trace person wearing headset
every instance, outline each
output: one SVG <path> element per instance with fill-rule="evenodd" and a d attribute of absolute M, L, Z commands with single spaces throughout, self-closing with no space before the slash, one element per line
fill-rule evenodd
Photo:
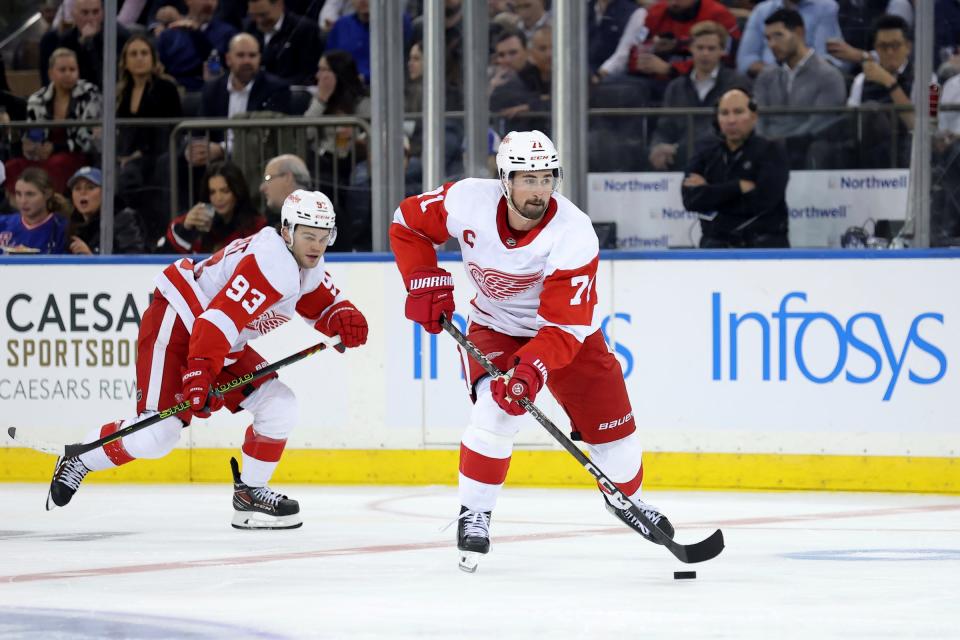
<path fill-rule="evenodd" d="M 700 248 L 788 248 L 788 212 L 785 196 L 789 175 L 787 154 L 782 142 L 766 139 L 754 133 L 757 122 L 757 105 L 745 89 L 733 88 L 722 95 L 716 106 L 714 124 L 718 137 L 702 148 L 687 165 L 682 186 L 682 196 L 685 209 L 699 213 L 702 234 Z"/>

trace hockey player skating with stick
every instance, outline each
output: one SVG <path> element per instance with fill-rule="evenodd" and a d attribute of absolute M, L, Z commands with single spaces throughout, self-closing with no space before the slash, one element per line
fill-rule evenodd
<path fill-rule="evenodd" d="M 267 486 L 297 418 L 297 401 L 292 391 L 273 373 L 221 396 L 210 388 L 255 371 L 266 363 L 248 342 L 282 325 L 297 313 L 326 336 L 338 336 L 344 347 L 358 347 L 366 342 L 368 327 L 364 316 L 341 294 L 324 268 L 323 254 L 336 238 L 335 213 L 331 202 L 323 193 L 298 190 L 289 195 L 282 206 L 280 232 L 271 227 L 235 241 L 205 260 L 182 259 L 166 267 L 155 279 L 155 297 L 143 316 L 138 337 L 137 380 L 137 413 L 141 417 L 189 400 L 191 409 L 83 454 L 58 460 L 47 501 L 47 510 L 68 504 L 87 473 L 122 465 L 138 458 L 162 458 L 174 448 L 182 430 L 195 416 L 204 418 L 224 406 L 236 413 L 244 409 L 253 413 L 253 423 L 246 430 L 242 451 L 242 474 L 235 460 L 230 460 L 234 475 L 233 526 L 240 529 L 293 528 L 302 525 L 297 502 Z M 124 420 L 107 424 L 88 434 L 83 442 L 93 442 L 126 426 Z"/>
<path fill-rule="evenodd" d="M 476 293 L 471 303 L 468 337 L 506 376 L 492 379 L 475 360 L 467 359 L 473 410 L 460 447 L 458 543 L 461 569 L 475 571 L 479 555 L 489 552 L 491 514 L 508 471 L 515 436 L 526 417 L 518 399 L 533 400 L 543 387 L 549 387 L 598 465 L 656 526 L 672 538 L 673 528 L 665 516 L 639 499 L 643 474 L 642 451 L 620 365 L 604 342 L 595 310 L 599 243 L 589 217 L 556 191 L 562 177 L 557 151 L 550 139 L 539 131 L 509 133 L 502 141 L 497 156 L 499 180 L 465 179 L 404 200 L 396 211 L 390 231 L 392 249 L 407 289 L 406 316 L 432 333 L 441 332 L 440 316 L 451 317 L 454 309 L 452 276 L 438 265 L 435 247 L 454 237 L 460 244 L 464 266 Z M 608 500 L 604 504 L 612 513 L 650 540 L 656 540 L 634 517 Z"/>

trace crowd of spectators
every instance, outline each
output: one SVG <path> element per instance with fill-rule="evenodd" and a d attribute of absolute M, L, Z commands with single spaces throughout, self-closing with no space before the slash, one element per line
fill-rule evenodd
<path fill-rule="evenodd" d="M 103 0 L 46 0 L 41 4 L 48 29 L 37 42 L 38 90 L 24 99 L 9 92 L 0 69 L 0 119 L 35 122 L 38 126 L 14 131 L 0 145 L 6 211 L 16 211 L 23 232 L 48 215 L 67 215 L 62 242 L 47 241 L 42 250 L 97 253 L 92 230 L 99 219 L 99 192 L 104 178 L 116 177 L 116 251 L 204 252 L 278 219 L 274 187 L 293 184 L 322 189 L 332 197 L 343 229 L 335 250 L 365 250 L 370 248 L 370 159 L 362 127 L 329 126 L 255 135 L 243 127 L 194 131 L 174 140 L 175 156 L 171 159 L 170 126 L 121 126 L 117 132 L 117 168 L 100 172 L 100 131 L 97 127 L 43 126 L 50 120 L 98 120 L 109 107 L 122 119 L 352 116 L 370 120 L 370 9 L 368 0 L 119 0 L 117 104 L 102 104 Z M 789 169 L 908 167 L 913 118 L 909 112 L 875 108 L 852 114 L 842 108 L 869 104 L 906 105 L 915 91 L 928 91 L 927 82 L 914 83 L 912 58 L 913 0 L 586 0 L 590 106 L 670 109 L 654 116 L 610 115 L 591 118 L 590 171 L 683 171 L 699 146 L 717 140 L 714 117 L 681 115 L 691 108 L 713 108 L 730 89 L 744 89 L 759 108 L 757 134 L 784 143 Z M 551 130 L 553 32 L 550 0 L 488 0 L 490 17 L 489 98 L 492 142 L 511 129 Z M 404 3 L 403 32 L 406 60 L 404 146 L 408 191 L 419 190 L 422 147 L 423 1 L 399 0 Z M 943 102 L 960 101 L 960 2 L 936 0 L 935 81 L 944 82 Z M 445 0 L 446 106 L 451 112 L 463 108 L 463 0 Z M 464 132 L 460 118 L 446 119 L 445 173 L 453 179 L 462 175 Z M 938 157 L 953 164 L 960 155 L 960 117 L 942 117 L 936 146 Z M 171 216 L 170 183 L 179 184 L 175 215 Z M 18 245 L 8 223 L 0 244 Z M 821 109 L 813 113 L 769 112 L 793 107 Z M 62 212 L 51 197 L 65 195 Z"/>

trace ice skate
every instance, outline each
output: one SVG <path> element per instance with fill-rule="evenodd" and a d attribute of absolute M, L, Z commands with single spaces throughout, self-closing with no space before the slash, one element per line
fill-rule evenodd
<path fill-rule="evenodd" d="M 469 573 L 474 573 L 477 569 L 480 555 L 488 553 L 490 546 L 489 531 L 491 516 L 491 511 L 482 512 L 470 510 L 462 505 L 458 522 L 457 536 L 459 555 L 459 569 Z"/>
<path fill-rule="evenodd" d="M 234 514 L 231 526 L 238 529 L 291 529 L 302 526 L 298 502 L 267 487 L 250 487 L 241 482 L 239 467 L 236 459 L 231 457 L 231 467 L 234 479 L 234 494 L 233 498 Z"/>
<path fill-rule="evenodd" d="M 612 502 L 611 496 L 601 489 L 604 499 L 605 506 L 610 513 L 639 533 L 645 538 L 655 543 L 660 544 L 643 524 L 627 509 L 619 507 Z M 674 528 L 668 519 L 654 507 L 635 498 L 634 502 L 644 515 L 665 534 L 672 539 L 674 535 Z"/>
<path fill-rule="evenodd" d="M 57 462 L 46 501 L 46 510 L 50 511 L 56 507 L 62 507 L 68 504 L 78 489 L 85 476 L 90 471 L 78 457 L 68 458 L 59 457 Z"/>

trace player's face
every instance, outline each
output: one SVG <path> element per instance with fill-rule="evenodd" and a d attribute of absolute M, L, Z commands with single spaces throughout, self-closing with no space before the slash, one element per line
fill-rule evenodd
<path fill-rule="evenodd" d="M 85 179 L 78 179 L 74 184 L 71 193 L 72 201 L 75 208 L 78 212 L 85 216 L 90 215 L 100 210 L 102 199 L 102 188 Z"/>
<path fill-rule="evenodd" d="M 551 170 L 516 173 L 511 177 L 511 198 L 518 213 L 525 218 L 533 220 L 540 218 L 545 212 L 549 204 L 554 189 L 555 179 Z"/>
<path fill-rule="evenodd" d="M 222 216 L 228 215 L 233 212 L 236 205 L 236 196 L 231 190 L 226 180 L 223 176 L 213 176 L 208 181 L 210 203 L 214 208 L 216 212 Z"/>
<path fill-rule="evenodd" d="M 36 219 L 47 214 L 47 210 L 46 202 L 47 198 L 43 191 L 35 184 L 21 180 L 17 180 L 15 187 L 15 199 L 16 205 L 22 216 L 27 219 Z"/>
<path fill-rule="evenodd" d="M 300 268 L 307 269 L 316 267 L 325 251 L 331 234 L 330 230 L 308 227 L 299 225 L 294 229 L 293 245 L 291 250 Z M 284 229 L 283 234 L 288 235 L 288 230 Z"/>

